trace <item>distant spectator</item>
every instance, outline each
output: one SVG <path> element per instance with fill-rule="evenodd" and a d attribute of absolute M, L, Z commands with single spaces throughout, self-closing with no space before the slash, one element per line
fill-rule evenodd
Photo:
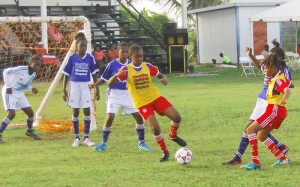
<path fill-rule="evenodd" d="M 51 41 L 56 44 L 60 44 L 62 37 L 61 33 L 60 32 L 56 30 L 55 26 L 53 24 L 49 24 L 48 28 L 48 32 L 50 35 Z"/>
<path fill-rule="evenodd" d="M 94 47 L 94 51 L 92 53 L 95 59 L 97 65 L 100 71 L 100 76 L 103 73 L 106 67 L 107 63 L 107 59 L 105 55 L 104 51 L 101 50 L 101 47 L 103 47 L 99 44 L 98 44 Z"/>
<path fill-rule="evenodd" d="M 222 54 L 224 53 L 220 53 L 220 57 L 222 58 L 223 62 L 223 64 L 231 64 L 231 60 L 229 59 L 230 58 L 224 55 Z"/>
<path fill-rule="evenodd" d="M 117 57 L 117 53 L 116 46 L 115 45 L 111 45 L 110 49 L 108 50 L 106 54 L 107 60 L 107 62 L 109 62 L 116 59 Z"/>
<path fill-rule="evenodd" d="M 262 56 L 266 57 L 269 53 L 269 45 L 265 45 L 264 48 L 264 49 L 261 53 Z"/>

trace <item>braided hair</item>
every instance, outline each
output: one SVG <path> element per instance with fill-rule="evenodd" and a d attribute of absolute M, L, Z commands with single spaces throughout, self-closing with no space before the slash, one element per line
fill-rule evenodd
<path fill-rule="evenodd" d="M 270 53 L 269 55 L 262 60 L 262 64 L 264 64 L 266 66 L 271 67 L 269 68 L 276 67 L 278 70 L 280 66 L 282 62 L 282 61 L 280 56 L 274 53 Z"/>

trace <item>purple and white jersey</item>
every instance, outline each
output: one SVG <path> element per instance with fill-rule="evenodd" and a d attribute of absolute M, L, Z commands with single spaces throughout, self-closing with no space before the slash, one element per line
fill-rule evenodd
<path fill-rule="evenodd" d="M 119 70 L 120 69 L 124 66 L 131 63 L 131 62 L 128 58 L 124 64 L 122 64 L 118 59 L 114 59 L 116 60 L 111 61 L 107 66 L 101 77 L 101 79 L 107 82 L 110 78 L 116 74 Z M 111 86 L 109 86 L 109 89 L 114 89 L 127 90 L 126 83 L 126 81 L 122 81 L 124 82 L 119 82 Z"/>
<path fill-rule="evenodd" d="M 77 57 L 79 56 L 75 53 L 70 56 L 66 65 L 63 71 L 64 74 L 69 76 L 70 77 L 70 81 L 77 82 L 90 82 L 90 74 L 94 74 L 98 72 L 99 70 L 97 66 L 94 58 L 91 54 L 87 53 L 85 55 L 83 58 Z"/>
<path fill-rule="evenodd" d="M 268 88 L 268 82 L 270 82 L 271 78 L 272 77 L 267 77 L 265 74 L 264 79 L 264 85 L 262 90 L 259 94 L 258 97 L 265 100 L 267 99 L 266 95 Z M 291 73 L 290 72 L 288 66 L 280 66 L 279 70 L 283 72 L 285 76 L 288 80 L 292 81 Z M 264 71 L 264 65 L 262 65 L 261 68 L 262 71 Z"/>

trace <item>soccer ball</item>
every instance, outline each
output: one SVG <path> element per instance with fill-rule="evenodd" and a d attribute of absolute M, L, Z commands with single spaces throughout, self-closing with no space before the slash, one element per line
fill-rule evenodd
<path fill-rule="evenodd" d="M 190 150 L 187 148 L 180 148 L 175 154 L 175 159 L 178 164 L 184 165 L 189 164 L 192 160 L 192 154 L 191 150 Z"/>

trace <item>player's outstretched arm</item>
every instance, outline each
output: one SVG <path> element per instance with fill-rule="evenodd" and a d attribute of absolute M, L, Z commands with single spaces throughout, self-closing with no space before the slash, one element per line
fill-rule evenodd
<path fill-rule="evenodd" d="M 92 88 L 97 87 L 103 85 L 106 81 L 102 79 L 99 80 L 95 83 L 90 86 L 93 86 L 89 88 Z"/>
<path fill-rule="evenodd" d="M 122 76 L 127 74 L 127 70 L 121 70 L 118 72 L 108 80 L 108 86 L 111 86 L 117 83 L 118 82 L 119 82 L 118 76 Z"/>
<path fill-rule="evenodd" d="M 260 69 L 261 67 L 260 63 L 255 57 L 252 53 L 252 48 L 248 47 L 247 46 L 245 50 L 247 54 L 252 61 L 256 67 Z"/>

